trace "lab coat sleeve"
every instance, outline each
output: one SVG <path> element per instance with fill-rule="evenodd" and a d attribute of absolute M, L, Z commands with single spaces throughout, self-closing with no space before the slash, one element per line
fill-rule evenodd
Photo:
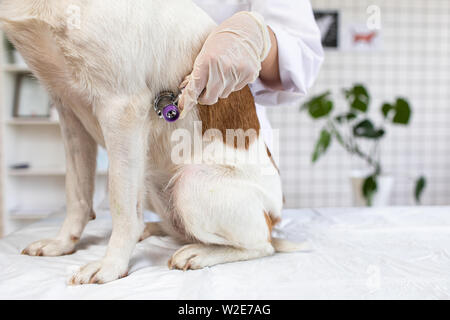
<path fill-rule="evenodd" d="M 259 79 L 254 83 L 251 86 L 256 102 L 261 105 L 268 106 L 292 106 L 298 104 L 302 98 L 305 96 L 317 77 L 323 60 L 323 50 L 321 42 L 321 34 L 315 21 L 312 9 L 309 0 L 253 0 L 251 6 L 251 10 L 260 13 L 265 19 L 266 24 L 273 30 L 277 38 L 279 57 L 279 64 L 281 77 L 282 87 L 277 89 L 268 87 Z"/>

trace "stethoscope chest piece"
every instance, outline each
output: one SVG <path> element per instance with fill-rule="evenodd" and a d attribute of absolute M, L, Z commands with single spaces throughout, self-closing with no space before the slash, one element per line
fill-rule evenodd
<path fill-rule="evenodd" d="M 180 116 L 180 112 L 178 106 L 178 98 L 171 92 L 164 92 L 159 94 L 155 100 L 154 109 L 158 116 L 166 121 L 171 123 L 177 121 Z"/>
<path fill-rule="evenodd" d="M 163 115 L 164 119 L 168 122 L 174 122 L 179 119 L 180 114 L 179 110 L 177 106 L 173 104 L 169 104 L 171 105 L 167 105 L 163 110 Z"/>

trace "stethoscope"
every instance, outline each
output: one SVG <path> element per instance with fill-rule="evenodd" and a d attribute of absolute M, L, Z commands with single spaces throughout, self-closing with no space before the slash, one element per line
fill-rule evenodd
<path fill-rule="evenodd" d="M 178 96 L 171 92 L 162 92 L 156 97 L 154 105 L 154 109 L 158 117 L 170 123 L 172 123 L 178 120 L 180 116 L 180 112 L 178 106 L 179 95 Z"/>

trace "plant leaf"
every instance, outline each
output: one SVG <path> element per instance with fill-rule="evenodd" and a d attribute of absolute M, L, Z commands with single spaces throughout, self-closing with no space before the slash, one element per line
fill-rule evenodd
<path fill-rule="evenodd" d="M 384 118 L 386 118 L 387 119 L 391 111 L 395 109 L 391 104 L 387 103 L 385 103 L 385 105 L 384 103 L 382 107 L 382 111 Z"/>
<path fill-rule="evenodd" d="M 327 116 L 333 109 L 334 104 L 333 103 L 330 98 L 331 92 L 329 92 L 329 91 L 325 93 L 315 97 L 305 103 L 301 108 L 301 110 L 308 110 L 309 113 L 313 119 L 318 119 Z"/>
<path fill-rule="evenodd" d="M 339 115 L 335 117 L 335 121 L 337 121 L 339 123 L 343 123 L 345 121 L 349 121 L 353 120 L 357 118 L 357 116 L 356 114 L 352 112 L 347 112 L 349 113 L 346 113 Z"/>
<path fill-rule="evenodd" d="M 378 189 L 377 178 L 375 175 L 369 176 L 371 177 L 366 178 L 363 184 L 363 194 L 367 202 L 367 206 L 372 206 L 373 202 L 373 198 L 376 193 Z"/>
<path fill-rule="evenodd" d="M 399 98 L 396 101 L 395 105 L 392 105 L 386 102 L 382 107 L 382 111 L 383 115 L 386 119 L 390 119 L 394 124 L 408 125 L 410 121 L 412 111 L 408 102 L 405 99 Z M 392 119 L 389 115 L 393 114 Z"/>
<path fill-rule="evenodd" d="M 372 139 L 378 139 L 384 136 L 386 132 L 382 129 L 376 129 L 374 125 L 370 120 L 367 119 L 360 122 L 354 126 L 353 131 L 354 135 L 357 137 L 367 138 Z"/>
<path fill-rule="evenodd" d="M 427 183 L 426 177 L 422 176 L 416 181 L 415 190 L 415 198 L 417 203 L 420 204 L 421 204 L 421 198 L 426 187 Z"/>
<path fill-rule="evenodd" d="M 370 96 L 367 90 L 363 85 L 357 84 L 352 89 L 344 91 L 346 97 L 350 104 L 351 108 L 351 109 L 360 111 L 361 112 L 365 113 L 368 111 L 370 102 Z"/>
<path fill-rule="evenodd" d="M 407 125 L 409 124 L 411 116 L 411 109 L 408 102 L 404 99 L 400 98 L 396 100 L 395 110 L 396 108 L 396 113 L 393 119 L 393 123 Z"/>
<path fill-rule="evenodd" d="M 315 163 L 321 156 L 325 154 L 329 147 L 331 143 L 331 134 L 328 130 L 324 129 L 321 132 L 318 142 L 316 144 L 314 152 L 312 158 L 312 162 Z"/>

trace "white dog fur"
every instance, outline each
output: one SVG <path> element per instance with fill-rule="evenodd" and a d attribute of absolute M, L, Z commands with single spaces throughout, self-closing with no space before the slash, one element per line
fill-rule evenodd
<path fill-rule="evenodd" d="M 194 60 L 207 36 L 215 26 L 211 18 L 189 0 L 3 0 L 0 4 L 0 20 L 7 35 L 20 51 L 35 74 L 48 89 L 59 112 L 66 153 L 67 171 L 66 183 L 67 203 L 67 216 L 59 233 L 55 238 L 32 243 L 23 253 L 35 256 L 57 256 L 73 253 L 87 223 L 94 218 L 93 197 L 97 145 L 105 146 L 110 160 L 109 177 L 110 204 L 113 223 L 113 230 L 105 257 L 101 260 L 84 266 L 70 280 L 72 284 L 105 283 L 127 275 L 129 261 L 136 243 L 141 239 L 153 235 L 169 234 L 186 244 L 169 261 L 169 267 L 180 269 L 197 269 L 222 263 L 268 256 L 277 251 L 296 251 L 299 247 L 271 237 L 271 223 L 279 221 L 282 208 L 282 195 L 280 178 L 267 153 L 262 164 L 250 164 L 238 160 L 231 164 L 209 159 L 209 163 L 189 164 L 173 164 L 171 155 L 178 142 L 173 140 L 173 130 L 182 129 L 194 135 L 194 122 L 200 120 L 197 108 L 184 119 L 170 125 L 157 117 L 152 107 L 156 95 L 162 91 L 177 91 L 179 85 L 192 69 Z M 255 154 L 266 146 L 259 136 L 247 149 L 236 149 L 216 139 L 204 144 L 213 145 L 245 155 Z M 162 223 L 144 225 L 142 212 L 146 207 L 160 214 Z M 193 150 L 194 155 L 205 152 Z"/>

